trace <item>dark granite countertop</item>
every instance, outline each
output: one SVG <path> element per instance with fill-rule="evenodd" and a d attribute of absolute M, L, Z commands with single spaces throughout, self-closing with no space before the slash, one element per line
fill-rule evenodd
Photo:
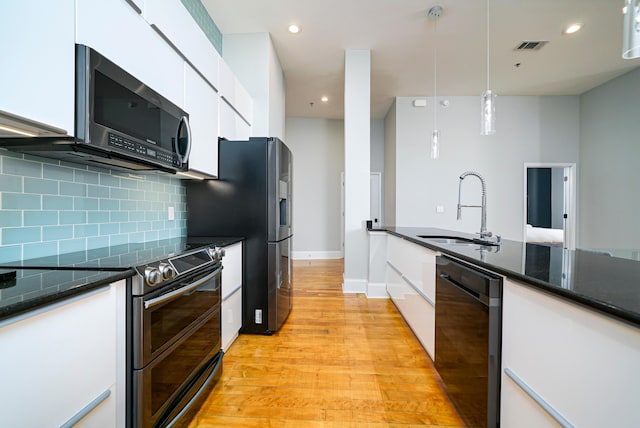
<path fill-rule="evenodd" d="M 133 267 L 204 245 L 227 246 L 243 241 L 243 237 L 181 237 L 141 243 L 132 243 L 39 258 L 16 261 L 0 261 L 0 320 L 48 305 L 95 289 L 134 275 Z"/>
<path fill-rule="evenodd" d="M 4 274 L 5 277 L 12 277 L 15 271 L 15 279 L 7 279 L 0 282 L 0 321 L 30 311 L 94 290 L 125 278 L 131 277 L 135 272 L 131 269 L 127 269 L 119 271 L 72 270 L 24 269 L 0 269 L 0 275 Z"/>
<path fill-rule="evenodd" d="M 424 238 L 419 238 L 418 235 L 442 235 L 474 238 L 475 236 L 459 232 L 433 228 L 401 227 L 386 227 L 375 230 L 383 231 L 431 249 L 444 253 L 519 281 L 538 289 L 572 301 L 634 325 L 640 328 L 640 262 L 636 261 L 583 250 L 568 250 L 558 246 L 526 243 L 504 239 L 499 247 L 487 247 L 483 249 L 478 245 L 462 245 L 437 243 Z"/>

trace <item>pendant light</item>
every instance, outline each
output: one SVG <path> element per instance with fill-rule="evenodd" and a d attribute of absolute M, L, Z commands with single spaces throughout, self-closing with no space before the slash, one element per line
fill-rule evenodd
<path fill-rule="evenodd" d="M 640 0 L 625 0 L 625 5 L 623 9 L 624 16 L 623 39 L 623 48 L 622 55 L 623 59 L 631 59 L 640 57 Z"/>
<path fill-rule="evenodd" d="M 442 6 L 437 5 L 428 10 L 428 19 L 435 21 L 434 30 L 434 46 L 433 53 L 434 61 L 433 59 L 434 69 L 434 95 L 433 99 L 434 129 L 432 132 L 430 142 L 430 155 L 431 159 L 438 159 L 440 150 L 440 133 L 437 126 L 437 22 L 443 11 Z"/>
<path fill-rule="evenodd" d="M 486 74 L 487 78 L 487 88 L 481 97 L 481 135 L 491 135 L 496 132 L 495 123 L 495 109 L 496 95 L 490 88 L 490 9 L 489 0 L 487 0 L 487 14 L 486 35 L 487 33 L 486 64 L 487 70 Z"/>

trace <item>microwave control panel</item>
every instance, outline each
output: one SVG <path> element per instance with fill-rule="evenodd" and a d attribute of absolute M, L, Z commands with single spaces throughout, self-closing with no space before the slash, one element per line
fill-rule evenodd
<path fill-rule="evenodd" d="M 109 133 L 108 145 L 129 152 L 134 153 L 139 156 L 151 158 L 168 164 L 179 168 L 181 165 L 180 161 L 177 155 L 153 148 L 149 147 L 145 145 L 111 133 Z"/>

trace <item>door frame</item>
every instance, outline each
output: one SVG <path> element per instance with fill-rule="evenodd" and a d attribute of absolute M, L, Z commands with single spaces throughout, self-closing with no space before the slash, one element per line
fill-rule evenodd
<path fill-rule="evenodd" d="M 523 183 L 523 213 L 522 224 L 523 230 L 522 241 L 526 243 L 527 227 L 527 172 L 529 168 L 563 168 L 565 177 L 564 194 L 563 196 L 564 200 L 563 209 L 567 217 L 564 222 L 564 248 L 575 249 L 576 241 L 577 219 L 576 211 L 577 207 L 576 198 L 577 196 L 576 163 L 524 162 L 523 174 L 524 178 Z"/>

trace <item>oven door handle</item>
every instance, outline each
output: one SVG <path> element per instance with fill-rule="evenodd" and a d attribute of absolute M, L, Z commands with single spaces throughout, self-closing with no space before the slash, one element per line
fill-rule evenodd
<path fill-rule="evenodd" d="M 219 267 L 213 272 L 186 287 L 180 288 L 171 292 L 152 299 L 148 300 L 144 302 L 144 308 L 148 309 L 153 307 L 173 300 L 183 295 L 188 293 L 193 290 L 198 288 L 213 278 L 221 272 L 222 268 L 223 267 Z"/>

